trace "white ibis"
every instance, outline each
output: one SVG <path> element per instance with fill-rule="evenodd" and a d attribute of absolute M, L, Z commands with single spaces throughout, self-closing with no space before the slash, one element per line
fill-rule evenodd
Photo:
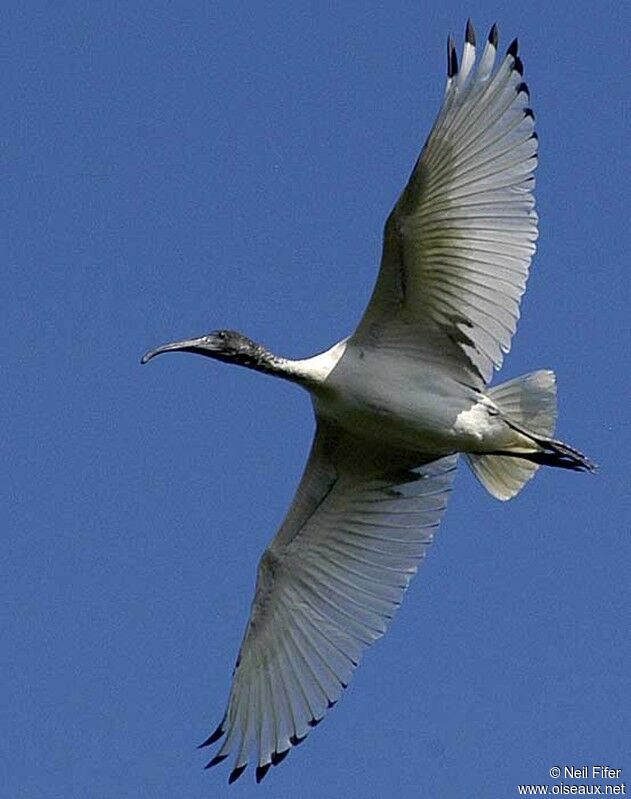
<path fill-rule="evenodd" d="M 553 438 L 556 413 L 555 375 L 550 371 L 537 371 L 489 389 L 486 385 L 510 348 L 538 232 L 533 193 L 538 142 L 516 39 L 496 66 L 497 26 L 492 27 L 478 61 L 473 25 L 468 21 L 460 68 L 452 39 L 448 39 L 448 79 L 442 108 L 407 184 L 386 223 L 380 272 L 370 301 L 356 331 L 321 354 L 299 361 L 278 357 L 240 333 L 223 330 L 159 347 L 143 356 L 143 363 L 161 352 L 184 351 L 243 366 L 294 382 L 310 392 L 317 428 L 303 477 L 285 520 L 260 561 L 251 613 L 237 660 L 225 716 L 203 746 L 220 743 L 210 767 L 233 755 L 232 783 L 253 759 L 257 782 L 317 725 L 348 683 L 365 649 L 383 634 L 431 541 L 446 506 L 460 452 L 488 492 L 504 501 L 516 495 L 541 464 L 579 471 L 595 468 L 579 451 Z"/>

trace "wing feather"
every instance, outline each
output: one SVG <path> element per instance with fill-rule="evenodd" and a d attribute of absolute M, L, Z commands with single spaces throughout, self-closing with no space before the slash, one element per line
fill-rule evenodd
<path fill-rule="evenodd" d="M 236 757 L 230 780 L 239 778 L 251 758 L 257 764 L 256 777 L 262 780 L 270 764 L 275 764 L 318 723 L 339 698 L 366 648 L 384 633 L 438 525 L 451 489 L 457 458 L 456 454 L 418 466 L 400 453 L 376 453 L 329 427 L 320 427 L 296 498 L 281 528 L 261 559 L 251 614 L 236 665 L 224 721 L 206 744 L 224 738 L 212 766 L 234 752 Z"/>
<path fill-rule="evenodd" d="M 381 270 L 373 295 L 353 340 L 377 346 L 392 339 L 391 327 L 397 330 L 396 337 L 425 358 L 430 347 L 427 332 L 434 326 L 442 335 L 434 335 L 430 345 L 443 353 L 445 366 L 468 371 L 476 383 L 486 384 L 507 353 L 519 319 L 519 304 L 524 291 L 537 236 L 537 222 L 533 194 L 538 145 L 527 85 L 522 80 L 523 69 L 515 41 L 496 68 L 497 32 L 493 27 L 480 59 L 476 63 L 473 28 L 468 24 L 460 73 L 455 73 L 450 44 L 448 81 L 443 105 L 409 181 L 386 224 Z M 454 341 L 458 341 L 459 355 L 453 355 Z"/>

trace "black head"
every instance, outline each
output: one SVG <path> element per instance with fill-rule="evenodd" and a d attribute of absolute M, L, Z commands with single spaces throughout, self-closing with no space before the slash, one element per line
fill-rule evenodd
<path fill-rule="evenodd" d="M 189 352 L 210 357 L 217 360 L 249 366 L 256 367 L 269 356 L 268 352 L 262 347 L 243 334 L 230 330 L 218 330 L 197 338 L 187 339 L 166 344 L 148 352 L 142 357 L 141 363 L 146 363 L 155 356 L 167 352 Z"/>

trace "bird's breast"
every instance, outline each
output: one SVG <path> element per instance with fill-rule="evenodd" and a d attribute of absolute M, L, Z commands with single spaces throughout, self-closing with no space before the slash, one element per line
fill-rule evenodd
<path fill-rule="evenodd" d="M 386 363 L 377 358 L 363 358 L 337 369 L 315 398 L 314 403 L 318 415 L 335 423 L 354 435 L 393 447 L 434 454 L 454 451 L 458 435 L 455 431 L 456 418 L 477 400 L 475 392 L 434 369 L 424 368 L 417 363 Z"/>

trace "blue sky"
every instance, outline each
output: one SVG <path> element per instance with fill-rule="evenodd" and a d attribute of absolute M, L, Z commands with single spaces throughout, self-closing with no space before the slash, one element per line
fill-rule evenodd
<path fill-rule="evenodd" d="M 248 772 L 230 791 L 233 796 L 288 797 L 510 797 L 520 782 L 545 782 L 551 765 L 604 763 L 621 769 L 630 783 L 629 521 L 628 32 L 631 19 L 625 4 L 604 2 L 581 8 L 567 2 L 378 2 L 8 3 L 3 13 L 2 235 L 2 460 L 2 636 L 3 734 L 0 739 L 0 779 L 10 799 L 202 798 L 227 794 L 227 768 L 204 772 L 205 755 L 194 749 L 221 717 L 252 593 L 256 564 L 294 492 L 314 427 L 308 398 L 291 385 L 198 358 L 176 355 L 139 367 L 140 354 L 159 343 L 223 327 L 240 329 L 282 354 L 298 357 L 321 351 L 354 328 L 371 290 L 378 264 L 382 225 L 417 156 L 443 96 L 446 33 L 461 33 L 470 14 L 481 37 L 496 20 L 504 47 L 518 35 L 541 141 L 537 193 L 542 233 L 518 332 L 501 378 L 548 366 L 558 372 L 561 436 L 601 464 L 596 477 L 543 469 L 519 497 L 506 505 L 489 498 L 463 466 L 435 546 L 386 637 L 369 652 L 342 701 L 310 738 L 257 788 Z"/>

